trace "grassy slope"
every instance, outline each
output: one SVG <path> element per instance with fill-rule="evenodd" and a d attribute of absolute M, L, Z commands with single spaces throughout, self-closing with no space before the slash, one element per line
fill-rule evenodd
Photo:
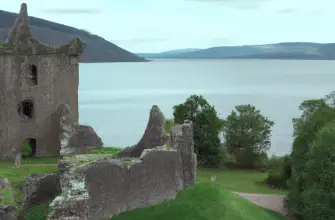
<path fill-rule="evenodd" d="M 257 206 L 246 200 L 236 195 L 229 190 L 223 188 L 221 184 L 206 181 L 206 182 L 199 183 L 181 192 L 177 199 L 158 205 L 146 208 L 143 208 L 121 214 L 112 218 L 114 220 L 195 220 L 281 220 L 288 219 L 280 215 Z"/>
<path fill-rule="evenodd" d="M 278 189 L 271 188 L 263 182 L 267 176 L 267 172 L 262 172 L 242 170 L 235 170 L 207 169 L 197 168 L 197 181 L 200 182 L 205 180 L 209 180 L 211 176 L 216 176 L 216 182 L 220 183 L 230 190 L 238 192 L 252 193 L 271 194 L 286 194 L 286 192 Z"/>

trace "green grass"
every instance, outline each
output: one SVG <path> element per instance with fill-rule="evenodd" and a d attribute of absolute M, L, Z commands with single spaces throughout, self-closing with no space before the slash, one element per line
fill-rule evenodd
<path fill-rule="evenodd" d="M 22 166 L 20 168 L 16 168 L 13 162 L 1 161 L 0 162 L 0 179 L 5 178 L 9 180 L 12 190 L 14 198 L 15 204 L 19 207 L 23 198 L 23 193 L 19 190 L 19 186 L 23 185 L 26 177 L 32 174 L 48 173 L 52 173 L 57 171 L 57 166 L 30 166 L 26 167 Z"/>
<path fill-rule="evenodd" d="M 0 204 L 12 204 L 14 203 L 13 198 L 13 192 L 10 186 L 8 188 L 0 189 L 0 194 L 3 198 L 2 200 L 1 198 Z"/>
<path fill-rule="evenodd" d="M 25 211 L 23 215 L 25 218 L 25 220 L 46 220 L 49 212 L 49 202 L 47 202 L 42 204 L 36 205 L 35 205 L 31 207 L 27 210 Z"/>
<path fill-rule="evenodd" d="M 42 158 L 28 158 L 22 159 L 21 163 L 22 165 L 29 164 L 57 164 L 58 162 L 58 158 L 56 157 L 46 157 Z"/>
<path fill-rule="evenodd" d="M 137 209 L 133 211 L 128 212 L 112 217 L 112 220 L 193 220 L 283 220 L 288 219 L 278 214 L 257 206 L 246 200 L 236 195 L 229 190 L 225 188 L 220 184 L 207 181 L 207 182 L 198 183 L 191 187 L 183 191 L 179 194 L 178 199 L 169 201 L 162 204 L 150 207 Z"/>
<path fill-rule="evenodd" d="M 120 148 L 112 147 L 102 147 L 104 148 L 96 149 L 89 150 L 86 152 L 84 153 L 91 154 L 109 154 L 109 155 L 111 154 L 115 155 L 119 152 L 120 152 L 121 149 Z"/>
<path fill-rule="evenodd" d="M 262 172 L 243 170 L 231 170 L 211 169 L 207 169 L 197 168 L 197 182 L 205 181 L 209 180 L 211 176 L 216 176 L 216 182 L 221 184 L 228 189 L 233 191 L 240 192 L 251 193 L 274 194 L 284 194 L 287 192 L 282 190 L 271 188 L 263 182 L 267 176 L 267 172 Z"/>

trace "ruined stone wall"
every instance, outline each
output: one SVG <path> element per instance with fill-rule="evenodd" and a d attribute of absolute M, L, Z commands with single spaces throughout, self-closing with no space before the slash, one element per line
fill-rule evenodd
<path fill-rule="evenodd" d="M 17 210 L 16 210 L 17 208 L 13 205 L 0 205 L 0 220 L 17 220 Z"/>
<path fill-rule="evenodd" d="M 184 186 L 194 184 L 196 180 L 196 156 L 193 152 L 193 145 L 192 126 L 190 122 L 186 122 L 182 127 L 182 131 L 177 136 L 172 144 L 171 148 L 164 146 L 144 150 L 140 158 L 132 160 L 106 158 L 95 161 L 88 160 L 89 155 L 75 155 L 71 157 L 63 157 L 60 174 L 62 189 L 62 195 L 56 198 L 52 204 L 52 210 L 49 216 L 48 220 L 53 220 L 68 217 L 72 213 L 76 213 L 76 218 L 83 220 L 100 220 L 117 215 L 122 212 L 130 211 L 137 208 L 149 206 L 161 203 L 175 198 L 178 192 L 182 190 Z M 86 160 L 78 161 L 80 157 L 86 157 Z M 90 155 L 94 158 L 98 155 Z"/>
<path fill-rule="evenodd" d="M 0 57 L 0 109 L 0 159 L 14 159 L 15 146 L 19 144 L 20 126 L 20 119 L 17 112 L 17 105 L 20 99 L 20 94 L 17 88 L 19 87 L 20 83 L 20 79 L 18 74 L 12 74 L 18 72 L 19 68 L 18 63 L 15 59 L 15 56 L 1 54 Z"/>
<path fill-rule="evenodd" d="M 88 207 L 88 219 L 102 219 L 105 217 L 110 217 L 129 210 L 161 203 L 168 200 L 174 199 L 179 191 L 183 189 L 182 172 L 182 162 L 176 151 L 152 151 L 146 155 L 142 163 L 138 163 L 133 165 L 129 168 L 125 165 L 120 164 L 118 160 L 103 161 L 92 164 L 85 171 L 86 186 L 89 194 L 89 198 L 87 203 Z"/>
<path fill-rule="evenodd" d="M 2 81 L 7 84 L 0 87 L 5 88 L 5 92 L 0 93 L 1 106 L 0 115 L 0 125 L 4 128 L 1 132 L 1 149 L 5 150 L 9 155 L 1 155 L 3 159 L 14 155 L 14 151 L 20 152 L 20 147 L 25 139 L 30 138 L 36 139 L 36 156 L 54 156 L 59 154 L 59 116 L 56 111 L 61 103 L 69 103 L 73 111 L 74 118 L 78 121 L 78 83 L 79 77 L 78 72 L 74 71 L 77 64 L 71 64 L 71 59 L 61 55 L 50 55 L 48 56 L 34 56 L 33 58 L 26 56 L 21 57 L 22 62 L 19 70 L 15 70 L 13 63 L 17 58 L 9 57 L 4 58 L 11 67 L 6 69 L 6 66 L 2 67 L 1 76 L 6 78 Z M 20 115 L 18 111 L 18 105 L 25 100 L 31 100 L 33 103 L 33 118 L 25 118 Z M 27 74 L 30 63 L 36 65 L 38 73 L 38 85 L 33 85 L 29 84 Z"/>
<path fill-rule="evenodd" d="M 32 119 L 21 119 L 21 144 L 25 138 L 32 138 L 36 139 L 36 156 L 54 156 L 59 154 L 59 116 L 56 112 L 60 104 L 67 103 L 72 107 L 75 118 L 78 118 L 78 111 L 74 111 L 78 109 L 78 101 L 76 96 L 78 87 L 76 83 L 79 77 L 78 73 L 72 72 L 70 58 L 60 55 L 52 55 L 46 56 L 35 57 L 35 61 L 29 61 L 37 66 L 38 74 L 38 85 L 32 86 L 26 83 L 22 83 L 21 92 L 21 100 L 30 99 L 34 102 L 34 114 Z"/>
<path fill-rule="evenodd" d="M 20 12 L 14 25 L 8 35 L 7 41 L 0 49 L 0 84 L 1 88 L 0 95 L 0 102 L 1 106 L 0 111 L 0 159 L 12 159 L 16 153 L 20 152 L 20 148 L 24 140 L 28 138 L 36 139 L 36 156 L 54 156 L 59 154 L 59 115 L 57 115 L 57 110 L 61 104 L 67 103 L 72 108 L 74 120 L 78 122 L 78 111 L 79 57 L 84 49 L 85 45 L 78 37 L 68 44 L 56 47 L 43 44 L 37 41 L 32 34 L 28 18 L 27 5 L 23 2 Z M 24 117 L 22 108 L 19 110 L 20 103 L 25 100 L 30 100 L 33 105 L 31 118 Z"/>
<path fill-rule="evenodd" d="M 150 149 L 154 148 L 158 146 L 162 146 L 166 143 L 167 139 L 165 131 L 165 118 L 163 114 L 157 105 L 154 105 L 151 109 L 147 126 L 143 135 L 139 142 L 135 145 L 124 149 L 117 155 L 120 157 L 139 157 L 142 153 L 144 149 Z"/>
<path fill-rule="evenodd" d="M 24 140 L 28 138 L 36 140 L 36 156 L 54 156 L 59 154 L 59 117 L 56 112 L 60 104 L 68 103 L 72 109 L 75 121 L 78 121 L 78 101 L 79 67 L 78 60 L 86 45 L 77 38 L 68 44 L 57 47 L 46 45 L 37 41 L 32 34 L 28 19 L 27 4 L 23 3 L 19 14 L 13 27 L 9 33 L 7 41 L 0 49 L 0 84 L 1 88 L 0 95 L 0 102 L 1 106 L 0 111 L 0 159 L 13 159 L 16 153 L 20 152 L 20 148 Z M 22 115 L 23 109 L 19 110 L 20 103 L 25 100 L 32 101 L 32 118 L 27 118 Z"/>

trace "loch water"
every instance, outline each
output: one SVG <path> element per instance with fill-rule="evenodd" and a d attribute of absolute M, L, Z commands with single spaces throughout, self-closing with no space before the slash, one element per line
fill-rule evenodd
<path fill-rule="evenodd" d="M 238 104 L 253 104 L 266 116 L 275 122 L 272 133 L 272 146 L 269 154 L 283 155 L 290 152 L 292 143 L 292 118 L 300 115 L 298 107 L 302 100 L 323 97 L 335 89 L 335 61 L 305 61 L 283 60 L 155 60 L 151 62 L 139 63 L 113 63 L 91 64 L 80 64 L 79 109 L 79 123 L 91 125 L 102 138 L 106 146 L 116 146 L 123 147 L 135 144 L 142 136 L 148 121 L 149 112 L 153 104 L 158 105 L 166 117 L 172 117 L 173 106 L 182 103 L 192 94 L 201 94 L 214 106 L 221 117 L 226 117 Z"/>

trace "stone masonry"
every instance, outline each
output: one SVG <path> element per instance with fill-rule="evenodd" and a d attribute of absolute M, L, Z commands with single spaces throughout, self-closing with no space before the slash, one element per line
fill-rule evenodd
<path fill-rule="evenodd" d="M 165 131 L 165 118 L 163 114 L 157 105 L 155 105 L 151 108 L 150 112 L 149 119 L 147 126 L 143 135 L 139 142 L 135 145 L 130 147 L 128 147 L 121 151 L 118 155 L 120 157 L 139 157 L 142 153 L 144 149 L 151 149 L 155 147 L 164 145 L 165 144 L 167 139 Z"/>
<path fill-rule="evenodd" d="M 51 205 L 51 211 L 47 220 L 66 219 L 91 220 L 99 220 L 106 219 L 124 212 L 139 208 L 158 204 L 168 200 L 174 199 L 179 191 L 183 190 L 185 186 L 194 184 L 196 180 L 196 155 L 194 154 L 192 122 L 186 121 L 183 125 L 179 126 L 180 131 L 175 134 L 174 140 L 169 148 L 165 146 L 158 146 L 154 148 L 144 149 L 141 157 L 130 160 L 121 158 L 117 159 L 102 155 L 64 155 L 60 165 L 60 175 L 62 194 L 54 199 Z"/>
<path fill-rule="evenodd" d="M 78 122 L 78 109 L 79 57 L 83 52 L 85 45 L 78 37 L 68 44 L 56 47 L 43 44 L 37 41 L 32 34 L 28 20 L 27 5 L 23 3 L 19 14 L 15 23 L 8 36 L 7 42 L 0 49 L 0 85 L 1 89 L 0 94 L 0 159 L 13 159 L 14 155 L 20 151 L 20 147 L 26 138 L 32 139 L 36 140 L 35 151 L 35 156 L 55 156 L 59 154 L 59 117 L 57 110 L 61 104 L 67 103 L 71 108 L 73 112 L 74 120 Z"/>

